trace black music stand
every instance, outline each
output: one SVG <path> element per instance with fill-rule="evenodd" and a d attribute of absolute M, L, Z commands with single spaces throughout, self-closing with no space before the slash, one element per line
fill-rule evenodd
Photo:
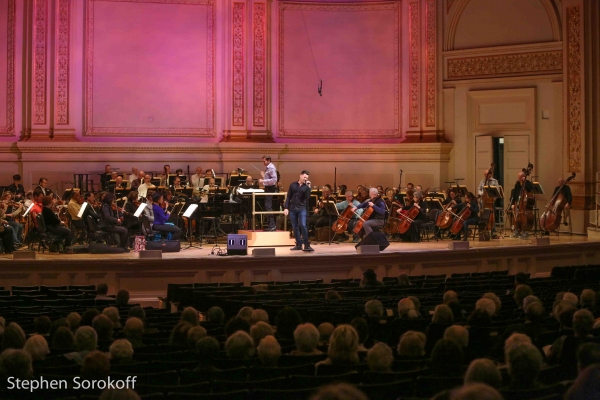
<path fill-rule="evenodd" d="M 466 197 L 466 195 L 468 192 L 468 190 L 466 186 L 464 185 L 455 185 L 451 187 L 451 190 L 455 191 L 459 197 Z"/>
<path fill-rule="evenodd" d="M 335 201 L 331 200 L 322 201 L 323 205 L 323 209 L 328 217 L 328 231 L 329 237 L 328 244 L 331 245 L 333 239 L 337 233 L 332 236 L 333 229 L 331 229 L 332 225 L 332 216 L 336 220 L 339 215 L 339 211 L 337 209 Z"/>
<path fill-rule="evenodd" d="M 249 176 L 247 175 L 231 175 L 229 179 L 229 183 L 228 186 L 238 186 L 241 184 L 245 184 L 246 178 Z"/>
<path fill-rule="evenodd" d="M 198 241 L 199 245 L 194 245 L 192 239 L 193 239 L 192 226 L 192 219 L 193 215 L 199 208 L 198 204 L 192 203 L 187 208 L 183 216 L 183 217 L 187 218 L 188 230 L 188 245 L 181 250 L 191 249 L 190 248 L 202 249 L 201 242 L 202 241 Z"/>
<path fill-rule="evenodd" d="M 544 191 L 542 185 L 538 182 L 534 182 L 532 181 L 533 188 L 532 191 L 533 194 L 544 194 Z"/>
<path fill-rule="evenodd" d="M 443 209 L 442 201 L 437 197 L 426 197 L 425 199 L 424 197 L 424 202 L 426 205 L 426 209 L 429 211 L 433 209 L 443 210 L 441 209 Z"/>

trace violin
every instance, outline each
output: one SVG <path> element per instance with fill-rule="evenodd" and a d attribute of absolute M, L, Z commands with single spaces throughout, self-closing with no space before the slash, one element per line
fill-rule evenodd
<path fill-rule="evenodd" d="M 560 225 L 562 216 L 562 212 L 567 202 L 567 200 L 562 192 L 563 187 L 569 182 L 575 178 L 576 174 L 574 171 L 571 176 L 567 178 L 563 184 L 559 188 L 557 192 L 550 200 L 546 206 L 546 210 L 540 218 L 539 222 L 540 224 L 540 228 L 551 232 L 557 230 Z"/>
<path fill-rule="evenodd" d="M 336 221 L 332 226 L 332 229 L 335 233 L 340 234 L 344 233 L 347 230 L 349 222 L 351 219 L 354 213 L 352 210 L 354 206 L 350 203 L 346 208 L 338 217 Z"/>

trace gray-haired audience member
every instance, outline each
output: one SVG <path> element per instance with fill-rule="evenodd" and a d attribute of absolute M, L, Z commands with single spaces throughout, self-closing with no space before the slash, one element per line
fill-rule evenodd
<path fill-rule="evenodd" d="M 370 349 L 367 354 L 366 360 L 369 367 L 370 371 L 377 372 L 391 372 L 391 368 L 394 360 L 392 349 L 386 344 L 382 342 L 379 342 Z"/>

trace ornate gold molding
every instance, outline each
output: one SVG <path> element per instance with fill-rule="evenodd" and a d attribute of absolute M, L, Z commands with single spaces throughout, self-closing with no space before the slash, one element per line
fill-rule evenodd
<path fill-rule="evenodd" d="M 233 49 L 232 60 L 232 74 L 233 116 L 233 126 L 244 126 L 244 120 L 245 74 L 245 46 L 244 31 L 245 9 L 245 3 L 239 2 L 234 2 L 232 19 L 233 23 L 232 45 Z"/>
<path fill-rule="evenodd" d="M 33 85 L 34 89 L 33 102 L 33 124 L 38 125 L 45 125 L 46 121 L 47 75 L 46 76 L 47 62 L 47 5 L 47 0 L 34 0 L 34 21 L 33 44 L 34 48 L 33 55 Z"/>
<path fill-rule="evenodd" d="M 582 164 L 581 158 L 582 148 L 581 138 L 583 121 L 582 112 L 582 73 L 581 58 L 583 44 L 581 38 L 581 6 L 574 6 L 572 7 L 567 7 L 565 16 L 566 26 L 566 49 L 567 55 L 566 71 L 567 121 L 567 132 L 569 144 L 569 171 L 574 172 L 581 172 Z"/>
<path fill-rule="evenodd" d="M 266 3 L 256 2 L 253 5 L 253 97 L 253 126 L 265 126 L 266 102 L 266 39 L 267 35 L 266 28 Z"/>
<path fill-rule="evenodd" d="M 427 73 L 426 78 L 426 127 L 434 127 L 436 124 L 436 76 L 437 72 L 436 67 L 436 57 L 437 59 L 436 44 L 437 39 L 436 32 L 436 0 L 431 0 L 426 3 L 426 69 Z"/>
<path fill-rule="evenodd" d="M 554 51 L 534 52 L 467 57 L 446 59 L 448 80 L 511 76 L 520 75 L 538 75 L 553 74 L 562 72 L 563 55 L 561 50 Z"/>
<path fill-rule="evenodd" d="M 70 68 L 69 64 L 70 60 L 70 0 L 58 0 L 56 12 L 56 75 L 55 90 L 56 94 L 55 101 L 55 125 L 69 125 L 69 84 Z"/>
<path fill-rule="evenodd" d="M 6 4 L 7 8 L 7 48 L 6 61 L 7 65 L 6 88 L 6 126 L 0 128 L 0 136 L 13 136 L 15 133 L 14 129 L 15 123 L 15 116 L 14 112 L 15 102 L 15 55 L 16 21 L 15 23 L 16 15 L 15 0 L 9 0 Z"/>
<path fill-rule="evenodd" d="M 215 137 L 214 124 L 215 114 L 214 110 L 215 96 L 214 86 L 215 66 L 215 15 L 215 0 L 86 0 L 86 9 L 85 54 L 85 135 L 90 136 L 165 136 L 170 137 L 174 136 L 197 137 Z M 93 61 L 94 49 L 94 1 L 172 4 L 207 6 L 206 75 L 206 104 L 207 124 L 206 128 L 160 128 L 156 129 L 150 128 L 126 127 L 97 127 L 93 125 L 93 73 L 94 65 Z"/>
<path fill-rule="evenodd" d="M 419 78 L 420 72 L 420 64 L 419 60 L 420 56 L 419 19 L 419 2 L 411 2 L 409 5 L 409 127 L 419 127 L 420 118 L 419 117 L 419 90 L 420 82 Z"/>
<path fill-rule="evenodd" d="M 340 138 L 360 138 L 377 139 L 394 138 L 402 136 L 399 129 L 400 123 L 399 99 L 400 95 L 400 62 L 399 45 L 400 23 L 400 8 L 398 2 L 348 3 L 333 4 L 329 3 L 313 3 L 280 1 L 279 6 L 279 44 L 278 48 L 279 56 L 279 80 L 278 84 L 279 98 L 279 136 L 293 138 L 313 138 L 317 139 Z M 334 11 L 374 11 L 392 10 L 395 14 L 394 55 L 394 86 L 395 91 L 394 102 L 394 129 L 378 130 L 314 130 L 286 129 L 284 118 L 284 91 L 285 87 L 284 78 L 284 16 L 286 10 Z"/>

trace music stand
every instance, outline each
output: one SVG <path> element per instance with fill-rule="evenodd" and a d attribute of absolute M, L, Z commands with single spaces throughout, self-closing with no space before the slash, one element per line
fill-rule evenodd
<path fill-rule="evenodd" d="M 455 185 L 451 187 L 451 190 L 454 190 L 460 198 L 461 197 L 466 197 L 466 195 L 468 191 L 467 187 L 464 185 Z"/>
<path fill-rule="evenodd" d="M 423 199 L 426 204 L 426 207 L 428 211 L 434 209 L 442 210 L 443 208 L 440 198 L 436 197 L 427 197 Z"/>
<path fill-rule="evenodd" d="M 77 215 L 78 218 L 82 219 L 83 215 L 88 204 L 87 202 L 83 202 L 79 212 Z"/>
<path fill-rule="evenodd" d="M 153 186 L 158 187 L 160 186 L 161 180 L 160 178 L 151 178 L 150 181 Z"/>
<path fill-rule="evenodd" d="M 249 176 L 247 175 L 231 175 L 230 179 L 229 180 L 229 185 L 227 186 L 238 186 L 241 184 L 245 184 L 246 178 Z"/>
<path fill-rule="evenodd" d="M 188 246 L 183 248 L 182 250 L 184 250 L 192 248 L 202 249 L 201 242 L 200 243 L 199 241 L 200 245 L 194 245 L 192 241 L 193 236 L 192 231 L 192 216 L 196 211 L 198 208 L 198 204 L 193 203 L 188 206 L 188 207 L 183 215 L 183 217 L 187 218 L 188 228 Z"/>
<path fill-rule="evenodd" d="M 28 208 L 26 211 L 23 215 L 23 217 L 26 217 L 32 208 L 33 208 L 34 204 L 33 202 Z"/>
<path fill-rule="evenodd" d="M 338 234 L 336 233 L 332 236 L 333 229 L 331 229 L 332 223 L 331 217 L 333 216 L 336 220 L 340 212 L 337 210 L 336 203 L 332 200 L 322 200 L 323 205 L 322 207 L 328 217 L 328 231 L 329 237 L 328 244 L 331 245 L 333 237 Z"/>
<path fill-rule="evenodd" d="M 542 185 L 538 182 L 532 182 L 533 186 L 532 193 L 535 194 L 544 194 L 544 191 Z"/>
<path fill-rule="evenodd" d="M 488 196 L 489 197 L 495 199 L 500 198 L 504 198 L 502 186 L 484 186 L 484 190 Z"/>

